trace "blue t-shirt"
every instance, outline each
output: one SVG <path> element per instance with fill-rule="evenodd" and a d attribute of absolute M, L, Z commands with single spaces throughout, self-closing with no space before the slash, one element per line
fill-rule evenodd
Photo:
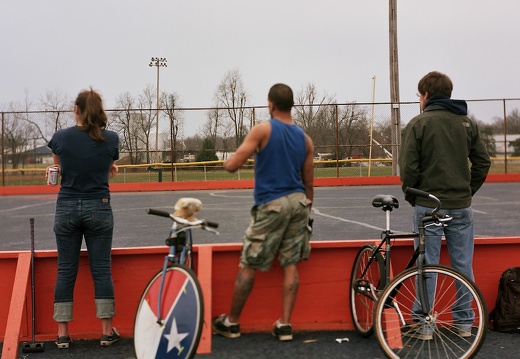
<path fill-rule="evenodd" d="M 109 185 L 109 171 L 113 162 L 119 158 L 119 140 L 118 136 L 115 132 L 107 130 L 103 130 L 103 135 L 107 141 L 95 141 L 88 136 L 88 133 L 77 126 L 58 130 L 53 136 L 51 140 L 48 144 L 53 153 L 59 156 L 61 171 L 61 187 L 58 195 L 58 199 L 83 199 L 110 198 Z"/>
<path fill-rule="evenodd" d="M 304 131 L 296 125 L 286 124 L 276 119 L 270 119 L 271 133 L 268 141 L 265 147 L 255 155 L 255 177 L 254 196 L 256 205 L 263 204 L 280 197 L 296 192 L 301 192 L 305 193 L 305 187 L 302 181 L 301 173 L 306 156 L 306 147 Z"/>

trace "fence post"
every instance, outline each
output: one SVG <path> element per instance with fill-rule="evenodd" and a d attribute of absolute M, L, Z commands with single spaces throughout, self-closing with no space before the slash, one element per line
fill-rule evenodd
<path fill-rule="evenodd" d="M 338 105 L 336 104 L 334 108 L 335 108 L 335 113 L 336 133 L 336 141 L 335 145 L 336 153 L 335 158 L 336 156 L 336 177 L 340 178 L 339 177 L 339 158 L 340 154 L 339 147 L 339 116 Z"/>
<path fill-rule="evenodd" d="M 503 105 L 504 125 L 504 173 L 507 174 L 508 170 L 507 171 L 508 166 L 507 162 L 507 145 L 508 147 L 507 138 L 507 124 L 506 105 L 506 101 L 507 100 L 503 99 Z"/>
<path fill-rule="evenodd" d="M 4 112 L 2 112 L 1 121 L 1 149 L 2 153 L 0 158 L 2 163 L 2 186 L 5 186 L 5 162 L 4 139 Z"/>

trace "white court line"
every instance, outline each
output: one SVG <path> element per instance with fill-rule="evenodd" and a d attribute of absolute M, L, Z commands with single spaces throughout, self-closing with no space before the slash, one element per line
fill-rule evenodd
<path fill-rule="evenodd" d="M 12 212 L 20 210 L 25 210 L 23 209 L 31 208 L 44 205 L 54 204 L 57 202 L 55 201 L 50 201 L 48 202 L 42 202 L 35 204 L 28 205 L 17 207 L 12 208 L 8 209 L 4 209 L 0 210 L 0 213 Z"/>
<path fill-rule="evenodd" d="M 251 194 L 246 195 L 248 196 L 243 195 L 245 196 L 228 195 L 222 194 L 219 193 L 219 194 L 212 192 L 210 192 L 209 195 L 215 197 L 233 198 L 245 198 L 250 199 L 252 198 Z"/>
<path fill-rule="evenodd" d="M 349 220 L 344 218 L 334 216 L 326 214 L 321 213 L 318 209 L 314 208 L 312 208 L 312 210 L 315 214 L 320 216 L 329 218 L 344 222 L 355 224 L 372 229 L 378 230 L 381 231 L 385 229 L 375 226 L 371 225 L 367 223 Z"/>

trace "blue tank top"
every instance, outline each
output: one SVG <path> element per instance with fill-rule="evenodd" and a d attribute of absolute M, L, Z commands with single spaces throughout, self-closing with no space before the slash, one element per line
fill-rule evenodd
<path fill-rule="evenodd" d="M 270 119 L 271 133 L 268 141 L 265 147 L 255 155 L 255 177 L 254 196 L 256 205 L 260 205 L 280 197 L 296 192 L 301 192 L 305 193 L 305 187 L 302 181 L 301 172 L 306 156 L 306 147 L 304 131 L 296 125 L 291 125 L 283 123 L 276 119 Z"/>

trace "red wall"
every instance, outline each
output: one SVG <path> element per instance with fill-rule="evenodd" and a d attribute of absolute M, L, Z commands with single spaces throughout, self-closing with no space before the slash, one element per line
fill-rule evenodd
<path fill-rule="evenodd" d="M 312 242 L 311 258 L 300 265 L 300 289 L 292 320 L 294 326 L 300 330 L 343 329 L 353 329 L 349 309 L 349 285 L 352 263 L 359 248 L 368 241 L 356 240 Z M 113 272 L 116 294 L 116 315 L 114 323 L 124 336 L 132 336 L 134 314 L 142 291 L 153 274 L 160 269 L 167 247 L 113 249 Z M 0 300 L 0 338 L 6 339 L 10 333 L 19 334 L 16 338 L 20 341 L 30 340 L 31 316 L 28 252 L 2 252 L 0 256 L 0 269 L 3 275 Z M 197 245 L 195 262 L 203 288 L 207 308 L 206 329 L 209 330 L 209 318 L 229 311 L 233 286 L 238 267 L 240 244 Z M 520 237 L 486 238 L 476 240 L 475 261 L 474 265 L 476 282 L 484 295 L 490 310 L 494 307 L 499 276 L 507 267 L 520 265 L 516 254 L 520 243 Z M 241 318 L 241 331 L 268 331 L 280 314 L 282 271 L 276 263 L 268 273 L 258 273 L 254 289 Z M 52 320 L 53 306 L 53 290 L 56 277 L 56 251 L 37 251 L 35 255 L 36 327 L 36 339 L 41 340 L 53 339 L 56 334 L 56 323 Z M 74 320 L 69 327 L 75 338 L 98 338 L 101 324 L 95 317 L 93 286 L 85 251 L 83 252 L 75 293 Z M 393 272 L 399 272 L 404 268 L 413 250 L 411 240 L 395 241 L 392 250 Z M 23 314 L 18 328 L 7 323 L 17 310 Z M 21 294 L 28 299 L 13 303 L 11 297 Z M 17 270 L 24 273 L 21 282 L 16 283 Z M 446 248 L 443 248 L 442 262 L 448 264 Z M 25 262 L 20 269 L 19 255 Z M 201 251 L 206 253 L 201 257 Z"/>

